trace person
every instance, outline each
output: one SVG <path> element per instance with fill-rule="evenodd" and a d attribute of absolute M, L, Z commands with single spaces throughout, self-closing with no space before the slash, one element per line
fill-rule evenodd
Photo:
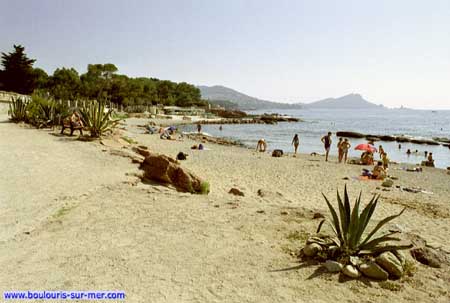
<path fill-rule="evenodd" d="M 385 152 L 381 144 L 379 147 L 379 151 L 380 159 L 384 158 L 383 157 L 383 155 Z"/>
<path fill-rule="evenodd" d="M 220 131 L 224 130 L 223 129 L 222 125 L 220 125 L 219 128 Z"/>
<path fill-rule="evenodd" d="M 429 163 L 433 163 L 434 165 L 434 160 L 432 155 L 434 155 L 430 152 L 428 156 L 428 158 L 427 158 Z"/>
<path fill-rule="evenodd" d="M 331 132 L 327 132 L 329 133 L 325 136 L 321 138 L 321 140 L 324 145 L 324 146 L 326 153 L 326 160 L 324 161 L 328 161 L 328 157 L 330 149 L 332 142 L 331 136 L 332 134 Z"/>
<path fill-rule="evenodd" d="M 295 134 L 292 141 L 292 145 L 294 145 L 294 153 L 297 154 L 297 150 L 300 142 L 299 139 L 298 134 Z"/>
<path fill-rule="evenodd" d="M 429 151 L 425 151 L 424 154 L 425 154 L 425 158 L 427 158 L 428 152 Z"/>
<path fill-rule="evenodd" d="M 372 173 L 372 177 L 373 179 L 377 179 L 381 180 L 385 178 L 386 176 L 386 172 L 382 165 L 382 162 L 380 161 L 378 161 L 376 166 L 373 168 Z"/>
<path fill-rule="evenodd" d="M 385 170 L 388 169 L 389 161 L 388 156 L 387 158 L 387 153 L 384 153 L 382 158 L 383 166 L 383 167 Z"/>
<path fill-rule="evenodd" d="M 342 151 L 341 162 L 343 157 L 344 160 L 344 163 L 347 163 L 348 153 L 349 148 L 350 150 L 351 145 L 348 139 L 346 137 L 345 139 L 341 144 L 340 146 Z"/>
<path fill-rule="evenodd" d="M 341 146 L 343 142 L 343 138 L 339 138 L 339 140 L 337 144 L 338 152 L 338 162 L 340 163 L 342 162 L 343 154 Z"/>
<path fill-rule="evenodd" d="M 262 137 L 258 142 L 257 144 L 256 151 L 265 152 L 265 151 L 267 147 L 267 145 L 264 139 Z"/>
<path fill-rule="evenodd" d="M 77 111 L 74 110 L 70 119 L 70 120 L 74 127 L 79 127 L 77 126 L 84 127 L 82 120 Z"/>
<path fill-rule="evenodd" d="M 409 148 L 406 153 L 408 156 L 412 153 L 411 152 Z"/>
<path fill-rule="evenodd" d="M 402 147 L 400 143 L 398 146 L 398 149 L 402 149 L 400 148 Z"/>
<path fill-rule="evenodd" d="M 202 126 L 201 125 L 199 122 L 197 125 L 197 130 L 199 134 L 201 131 Z"/>
<path fill-rule="evenodd" d="M 373 153 L 369 151 L 366 151 L 362 153 L 361 158 L 361 163 L 364 165 L 372 165 L 373 163 Z"/>

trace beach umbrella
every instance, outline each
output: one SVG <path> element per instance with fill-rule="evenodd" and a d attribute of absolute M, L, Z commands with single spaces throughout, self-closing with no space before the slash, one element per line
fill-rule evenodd
<path fill-rule="evenodd" d="M 361 144 L 360 144 L 355 147 L 355 150 L 358 150 L 372 152 L 372 153 L 377 152 L 377 150 L 373 145 L 369 144 L 363 144 L 365 143 Z"/>

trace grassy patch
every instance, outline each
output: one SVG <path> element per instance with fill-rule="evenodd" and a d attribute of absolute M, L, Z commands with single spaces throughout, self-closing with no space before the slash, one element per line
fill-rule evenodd
<path fill-rule="evenodd" d="M 379 285 L 381 288 L 396 292 L 397 291 L 401 291 L 404 287 L 404 286 L 398 283 L 390 281 L 382 281 L 384 282 L 379 282 Z"/>
<path fill-rule="evenodd" d="M 137 144 L 138 142 L 134 140 L 133 139 L 126 136 L 122 136 L 121 138 L 125 141 L 130 144 Z"/>
<path fill-rule="evenodd" d="M 53 219 L 59 219 L 61 218 L 71 211 L 74 207 L 75 206 L 68 207 L 70 206 L 63 206 L 55 212 L 52 216 Z"/>
<path fill-rule="evenodd" d="M 207 182 L 205 181 L 201 183 L 200 188 L 200 194 L 205 194 L 205 195 L 209 194 L 210 190 L 210 184 Z"/>

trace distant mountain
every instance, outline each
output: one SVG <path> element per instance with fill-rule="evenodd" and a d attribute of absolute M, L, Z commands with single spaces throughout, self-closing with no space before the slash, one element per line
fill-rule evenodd
<path fill-rule="evenodd" d="M 232 89 L 222 86 L 198 86 L 201 92 L 202 98 L 208 100 L 217 101 L 213 103 L 220 103 L 220 101 L 228 101 L 233 103 L 237 105 L 238 109 L 243 110 L 266 109 L 297 109 L 302 107 L 301 103 L 293 104 L 281 103 L 264 100 L 249 96 Z"/>
<path fill-rule="evenodd" d="M 329 98 L 317 101 L 311 103 L 301 104 L 306 108 L 317 108 L 338 109 L 366 109 L 385 108 L 381 105 L 377 105 L 366 100 L 359 94 L 351 94 L 336 98 Z"/>

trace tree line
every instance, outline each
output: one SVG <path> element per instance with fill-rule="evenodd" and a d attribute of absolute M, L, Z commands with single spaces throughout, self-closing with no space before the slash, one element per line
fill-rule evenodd
<path fill-rule="evenodd" d="M 46 95 L 58 100 L 69 100 L 106 98 L 117 105 L 128 106 L 161 104 L 166 105 L 174 105 L 184 107 L 196 105 L 203 106 L 207 105 L 206 101 L 202 100 L 200 90 L 193 85 L 185 82 L 178 83 L 167 80 L 161 80 L 154 78 L 139 77 L 134 78 L 119 74 L 116 66 L 110 63 L 104 64 L 88 64 L 87 72 L 80 75 L 76 69 L 63 67 L 56 69 L 52 75 L 48 75 L 43 69 L 32 67 L 37 60 L 26 57 L 24 46 L 14 44 L 14 50 L 9 53 L 2 52 L 1 61 L 2 68 L 0 72 L 0 90 L 10 91 L 22 94 L 28 94 L 37 93 Z"/>

